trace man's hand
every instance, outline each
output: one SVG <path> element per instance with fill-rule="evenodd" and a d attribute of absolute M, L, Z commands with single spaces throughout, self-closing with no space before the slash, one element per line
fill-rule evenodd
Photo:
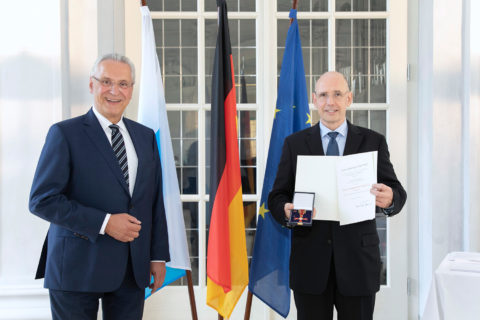
<path fill-rule="evenodd" d="M 150 262 L 150 275 L 154 277 L 154 281 L 153 283 L 149 285 L 149 287 L 152 291 L 152 295 L 157 289 L 159 289 L 163 283 L 165 279 L 166 271 L 165 262 Z"/>
<path fill-rule="evenodd" d="M 292 208 L 293 210 L 293 203 L 285 203 L 284 208 L 285 215 L 287 219 L 290 219 L 291 213 Z"/>
<path fill-rule="evenodd" d="M 388 186 L 384 184 L 373 184 L 371 189 L 370 191 L 376 198 L 376 206 L 380 207 L 381 208 L 387 208 L 391 206 L 393 201 L 393 193 L 392 189 Z"/>
<path fill-rule="evenodd" d="M 291 211 L 293 208 L 294 207 L 292 203 L 285 203 L 284 208 L 286 218 L 289 220 L 291 215 Z M 315 218 L 316 216 L 316 208 L 313 208 L 312 218 Z"/>
<path fill-rule="evenodd" d="M 122 242 L 130 242 L 139 236 L 139 232 L 141 228 L 141 222 L 134 217 L 126 213 L 121 213 L 117 214 L 112 214 L 109 219 L 107 225 L 105 229 L 105 233 L 109 235 L 115 239 Z"/>

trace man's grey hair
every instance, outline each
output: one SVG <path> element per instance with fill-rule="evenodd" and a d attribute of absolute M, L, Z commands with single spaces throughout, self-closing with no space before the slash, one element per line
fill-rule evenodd
<path fill-rule="evenodd" d="M 108 53 L 98 57 L 93 66 L 90 73 L 90 76 L 94 76 L 97 73 L 100 63 L 107 60 L 111 60 L 127 64 L 130 68 L 131 72 L 131 77 L 134 84 L 135 82 L 135 69 L 134 65 L 131 60 L 127 57 L 123 55 L 115 53 Z"/>

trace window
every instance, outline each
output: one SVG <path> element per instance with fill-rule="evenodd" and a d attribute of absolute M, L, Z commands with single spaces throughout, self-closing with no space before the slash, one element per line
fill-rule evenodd
<path fill-rule="evenodd" d="M 187 237 L 192 262 L 194 285 L 203 286 L 206 282 L 206 254 L 209 221 L 206 215 L 209 198 L 210 102 L 213 61 L 215 51 L 217 24 L 216 0 L 182 0 L 178 1 L 152 0 L 149 5 L 153 18 L 158 54 L 163 74 L 168 114 L 183 205 Z M 367 127 L 386 135 L 388 114 L 388 80 L 387 43 L 388 17 L 386 9 L 386 0 L 298 0 L 298 15 L 307 85 L 310 102 L 317 78 L 326 70 L 336 70 L 344 74 L 354 95 L 354 102 L 347 112 L 347 117 L 352 123 Z M 262 137 L 271 125 L 267 115 L 273 112 L 276 93 L 268 90 L 279 76 L 287 30 L 289 26 L 288 12 L 291 7 L 291 0 L 280 0 L 259 4 L 254 0 L 227 0 L 232 51 L 234 64 L 237 99 L 239 149 L 241 169 L 248 257 L 251 256 L 256 226 L 256 217 L 267 151 Z M 378 215 L 377 225 L 381 243 L 380 248 L 384 265 L 381 282 L 386 285 L 387 242 L 388 225 L 384 216 Z M 276 17 L 273 34 L 263 34 L 263 19 L 270 14 Z M 277 77 L 270 77 L 271 71 L 266 66 L 276 57 Z M 312 112 L 312 123 L 318 122 L 318 113 Z M 270 58 L 264 58 L 264 52 L 271 53 Z M 177 284 L 184 285 L 182 278 Z"/>

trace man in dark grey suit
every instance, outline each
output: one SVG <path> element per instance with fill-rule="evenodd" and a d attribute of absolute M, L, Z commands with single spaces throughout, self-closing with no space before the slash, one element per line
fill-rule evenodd
<path fill-rule="evenodd" d="M 53 319 L 97 319 L 99 300 L 102 300 L 103 319 L 142 319 L 145 291 L 153 275 L 154 283 L 150 286 L 154 291 L 161 286 L 165 276 L 165 262 L 169 261 L 168 235 L 163 201 L 161 168 L 155 135 L 152 130 L 122 116 L 132 96 L 135 74 L 133 65 L 128 58 L 113 53 L 99 58 L 92 69 L 89 85 L 90 91 L 93 95 L 93 107 L 84 115 L 54 124 L 50 129 L 38 163 L 30 195 L 30 209 L 32 213 L 50 222 L 49 232 L 45 241 L 37 272 L 37 278 L 45 278 L 44 285 L 49 291 Z"/>
<path fill-rule="evenodd" d="M 381 263 L 375 219 L 342 226 L 336 221 L 314 220 L 312 227 L 295 227 L 292 232 L 290 266 L 290 286 L 293 291 L 299 320 L 322 319 L 332 319 L 334 305 L 337 310 L 339 320 L 363 320 L 372 319 L 376 293 L 380 287 L 380 277 Z M 293 134 L 285 139 L 280 163 L 275 182 L 269 197 L 268 205 L 276 221 L 284 225 L 291 213 L 296 173 L 297 155 L 345 155 L 378 150 L 377 183 L 372 186 L 371 192 L 376 198 L 376 206 L 389 216 L 399 213 L 406 200 L 406 193 L 396 176 L 391 162 L 385 137 L 371 130 L 353 125 L 346 120 L 346 110 L 352 102 L 353 96 L 343 75 L 337 72 L 327 72 L 320 77 L 316 84 L 313 101 L 320 115 L 320 122 L 316 125 Z"/>

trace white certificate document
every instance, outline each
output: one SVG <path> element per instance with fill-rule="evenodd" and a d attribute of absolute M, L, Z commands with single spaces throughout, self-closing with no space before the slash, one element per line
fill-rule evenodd
<path fill-rule="evenodd" d="M 371 185 L 377 182 L 377 151 L 343 156 L 298 156 L 296 178 L 295 191 L 315 192 L 315 202 L 316 214 L 314 219 L 321 220 L 339 221 L 341 225 L 354 223 L 375 218 L 375 196 L 370 193 Z"/>

